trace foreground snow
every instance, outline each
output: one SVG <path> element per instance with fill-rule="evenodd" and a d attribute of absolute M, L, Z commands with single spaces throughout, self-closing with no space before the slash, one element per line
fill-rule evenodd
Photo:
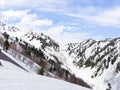
<path fill-rule="evenodd" d="M 76 85 L 60 80 L 50 78 L 43 76 L 37 75 L 32 73 L 28 73 L 22 70 L 20 70 L 20 68 L 10 63 L 0 60 L 1 61 L 3 66 L 0 66 L 0 89 L 3 90 L 91 90 L 77 85 Z"/>

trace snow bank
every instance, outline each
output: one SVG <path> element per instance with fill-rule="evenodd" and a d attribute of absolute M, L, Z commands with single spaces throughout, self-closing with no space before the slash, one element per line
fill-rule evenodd
<path fill-rule="evenodd" d="M 18 67 L 8 62 L 2 61 L 1 61 L 3 65 L 4 66 L 0 66 L 0 89 L 3 90 L 91 90 L 77 85 L 76 85 L 63 81 L 51 78 L 50 78 L 43 76 L 38 75 L 31 73 L 29 73 L 19 70 L 21 68 L 16 68 Z"/>

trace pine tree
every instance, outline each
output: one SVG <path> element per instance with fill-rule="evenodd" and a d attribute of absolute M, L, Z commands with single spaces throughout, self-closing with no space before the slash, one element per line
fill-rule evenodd
<path fill-rule="evenodd" d="M 2 63 L 0 61 L 0 66 L 2 66 Z"/>
<path fill-rule="evenodd" d="M 7 53 L 7 49 L 8 50 L 10 45 L 9 44 L 8 40 L 6 38 L 6 41 L 4 43 L 4 48 Z"/>
<path fill-rule="evenodd" d="M 45 71 L 45 69 L 46 65 L 44 61 L 41 60 L 39 64 L 41 67 L 41 68 L 38 72 L 38 74 L 43 75 L 44 75 Z"/>
<path fill-rule="evenodd" d="M 3 34 L 5 39 L 7 40 L 9 37 L 9 36 L 5 31 Z"/>
<path fill-rule="evenodd" d="M 16 38 L 16 42 L 18 42 L 18 38 L 16 36 L 15 40 Z"/>
<path fill-rule="evenodd" d="M 9 40 L 9 36 L 5 31 L 3 34 L 5 39 L 4 46 L 5 51 L 7 52 L 7 49 L 8 51 L 10 44 L 9 46 L 8 38 Z"/>
<path fill-rule="evenodd" d="M 38 72 L 38 74 L 43 75 L 44 75 L 45 70 L 44 70 L 43 66 Z"/>

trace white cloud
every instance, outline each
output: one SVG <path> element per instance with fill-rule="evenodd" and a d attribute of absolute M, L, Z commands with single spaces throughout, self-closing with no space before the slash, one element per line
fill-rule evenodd
<path fill-rule="evenodd" d="M 42 26 L 51 26 L 53 24 L 52 20 L 44 19 L 38 19 L 36 15 L 37 14 L 33 14 L 31 15 L 27 15 L 23 17 L 22 18 L 20 22 L 18 24 L 30 26 L 38 27 L 39 25 L 39 27 Z"/>
<path fill-rule="evenodd" d="M 53 21 L 48 19 L 34 19 L 34 17 L 30 15 L 31 16 L 27 16 L 26 18 L 26 16 L 22 18 L 20 22 L 16 23 L 16 26 L 23 30 L 30 30 L 31 29 L 38 30 L 42 29 L 39 27 L 50 26 L 53 24 Z"/>
<path fill-rule="evenodd" d="M 57 35 L 55 36 L 63 34 L 65 32 L 73 32 L 77 30 L 79 28 L 72 26 L 66 26 L 61 25 L 57 26 L 54 26 L 50 28 L 46 31 L 47 34 L 52 35 Z"/>
<path fill-rule="evenodd" d="M 13 20 L 13 21 L 17 19 L 21 19 L 24 15 L 25 17 L 29 11 L 27 10 L 19 10 L 21 11 L 14 10 L 16 11 L 12 10 L 5 10 L 7 11 L 2 11 L 0 14 L 2 19 L 4 20 L 2 21 L 6 21 Z"/>
<path fill-rule="evenodd" d="M 90 34 L 88 33 L 83 33 L 80 32 L 76 33 L 69 33 L 71 34 L 65 33 L 62 37 L 65 39 L 61 39 L 61 43 L 63 40 L 64 43 L 73 42 L 79 42 L 88 38 L 89 35 L 90 37 Z"/>
<path fill-rule="evenodd" d="M 52 38 L 61 44 L 64 44 L 70 42 L 78 42 L 88 38 L 90 35 L 91 34 L 87 33 L 76 32 L 77 28 L 78 27 L 69 26 L 65 26 L 59 25 L 61 26 L 54 26 L 47 30 L 48 31 L 43 31 L 44 34 L 45 32 L 45 34 L 50 36 Z"/>
<path fill-rule="evenodd" d="M 80 32 L 76 33 L 65 33 L 60 35 L 54 36 L 52 35 L 51 37 L 53 38 L 61 44 L 69 43 L 73 42 L 72 43 L 78 42 L 82 42 L 81 41 L 89 38 L 90 34 L 88 33 L 83 33 Z"/>
<path fill-rule="evenodd" d="M 77 43 L 90 38 L 97 40 L 99 40 L 103 39 L 103 36 L 101 35 L 97 35 L 97 36 L 92 33 L 84 32 L 77 31 L 77 32 L 73 30 L 74 31 L 68 32 L 66 31 L 70 31 L 64 28 L 70 27 L 73 28 L 70 26 L 65 26 L 67 27 L 63 26 L 55 26 L 57 27 L 52 27 L 47 31 L 42 30 L 44 31 L 40 31 L 54 39 L 55 41 L 62 45 L 64 44 L 71 43 Z"/>
<path fill-rule="evenodd" d="M 66 31 L 73 32 L 74 31 L 78 31 L 78 28 L 74 26 L 66 26 Z"/>
<path fill-rule="evenodd" d="M 111 25 L 115 26 L 120 24 L 120 7 L 117 7 L 113 9 L 109 10 L 104 10 L 101 8 L 91 6 L 85 7 L 79 7 L 81 6 L 76 7 L 72 6 L 72 4 L 70 3 L 74 2 L 73 0 L 67 1 L 69 0 L 61 0 L 63 1 L 55 0 L 35 0 L 37 1 L 31 0 L 5 0 L 7 1 L 3 0 L 0 0 L 0 5 L 3 4 L 1 5 L 6 5 L 7 8 L 11 7 L 13 8 L 17 7 L 18 8 L 27 8 L 34 9 L 34 8 L 39 10 L 48 11 L 59 13 L 65 15 L 78 18 L 78 19 L 82 19 L 91 23 L 99 24 L 102 25 L 106 25 L 111 26 Z M 49 20 L 45 20 L 45 22 L 43 21 L 35 21 L 38 23 L 43 23 L 47 25 Z M 80 0 L 80 2 L 84 2 L 87 3 L 91 2 L 90 0 L 86 0 L 84 1 Z M 100 0 L 98 1 L 95 2 L 100 2 L 100 3 L 104 0 Z M 12 15 L 8 14 L 10 15 L 9 17 Z M 32 24 L 33 20 L 31 23 Z"/>
<path fill-rule="evenodd" d="M 71 33 L 67 33 L 66 31 L 66 33 L 59 35 L 55 36 L 55 35 L 50 36 L 61 44 L 73 43 L 77 43 L 90 38 L 97 40 L 105 39 L 102 37 L 104 36 L 99 35 L 97 36 L 90 33 L 84 32 L 78 32 L 74 33 L 76 32 Z"/>
<path fill-rule="evenodd" d="M 16 7 L 16 6 L 18 7 L 21 6 L 22 7 L 29 4 L 29 1 L 27 2 L 27 0 L 6 0 L 6 4 L 5 4 L 6 7 Z M 27 3 L 26 3 L 27 2 Z"/>
<path fill-rule="evenodd" d="M 4 8 L 4 7 L 6 3 L 6 1 L 4 0 L 0 0 L 0 8 Z"/>
<path fill-rule="evenodd" d="M 61 7 L 65 7 L 70 1 L 69 2 L 66 0 L 58 1 L 60 0 L 6 0 L 6 4 L 5 4 L 7 8 L 16 8 L 14 7 L 21 8 L 30 8 L 35 9 L 33 8 L 37 9 L 35 8 L 40 9 L 47 9 L 45 8 L 50 9 L 48 8 L 52 9 Z"/>
<path fill-rule="evenodd" d="M 120 7 L 116 7 L 112 9 L 110 9 L 104 10 L 92 7 L 91 8 L 91 9 L 86 8 L 85 11 L 85 12 L 80 9 L 81 10 L 75 13 L 71 12 L 67 12 L 65 13 L 66 15 L 80 19 L 82 19 L 87 22 L 97 24 L 99 25 L 110 26 L 120 27 Z"/>
<path fill-rule="evenodd" d="M 50 27 L 52 28 L 48 29 L 47 33 L 51 35 L 58 35 L 62 33 L 64 31 L 65 27 L 63 26 L 56 26 L 54 27 Z"/>
<path fill-rule="evenodd" d="M 48 26 L 50 27 L 49 29 L 44 31 L 46 33 L 57 40 L 64 43 L 72 41 L 73 42 L 77 42 L 87 38 L 91 37 L 91 34 L 87 33 L 80 33 L 80 31 L 79 30 L 77 34 L 76 31 L 79 29 L 76 27 L 74 27 L 73 23 L 77 23 L 77 25 L 80 24 L 79 20 L 85 22 L 85 24 L 93 23 L 103 25 L 116 25 L 120 24 L 120 8 L 116 8 L 112 10 L 110 10 L 102 11 L 101 9 L 94 7 L 89 6 L 85 8 L 81 7 L 75 7 L 71 5 L 70 6 L 71 1 L 65 0 L 59 1 L 61 0 L 7 0 L 3 4 L 4 7 L 6 4 L 7 11 L 4 11 L 0 12 L 0 15 L 4 21 L 10 21 L 8 20 L 18 21 L 20 21 L 13 25 L 15 25 L 19 28 L 25 30 L 32 29 L 30 28 L 37 29 L 43 29 L 40 27 L 44 26 L 43 27 L 45 26 L 45 30 L 47 25 Z M 55 22 L 51 20 L 46 17 L 46 18 L 39 19 L 40 17 L 38 19 L 38 13 L 37 10 L 41 10 L 45 11 L 56 12 L 55 14 L 65 15 L 71 17 L 71 22 L 65 21 L 65 23 L 60 24 L 58 23 L 53 23 Z M 65 24 L 66 22 L 70 23 L 71 26 Z M 35 11 L 36 12 L 34 12 L 31 11 L 32 14 L 30 14 L 30 10 L 34 11 L 35 8 Z M 6 0 L 1 0 L 0 2 L 0 6 L 2 1 L 4 1 Z M 84 29 L 88 26 L 86 25 L 85 25 Z M 7 10 L 10 8 L 12 10 Z M 30 8 L 31 9 L 29 10 L 26 9 Z M 17 10 L 17 9 L 21 9 L 22 10 Z M 91 0 L 87 0 L 85 1 L 89 1 Z M 24 10 L 25 8 L 26 10 Z M 74 17 L 76 18 L 73 18 Z"/>
<path fill-rule="evenodd" d="M 47 5 L 45 6 L 50 5 L 65 5 L 69 2 L 66 0 L 61 0 L 63 1 L 55 0 L 48 0 L 50 1 L 46 0 L 41 0 L 37 1 L 34 1 L 35 5 L 36 3 L 36 2 L 40 5 Z M 33 0 L 30 1 L 33 2 Z"/>
<path fill-rule="evenodd" d="M 109 10 L 103 12 L 96 16 L 91 17 L 91 19 L 90 20 L 102 25 L 112 26 L 110 25 L 115 26 L 116 26 L 120 25 L 120 7 L 119 7 Z"/>
<path fill-rule="evenodd" d="M 51 26 L 53 23 L 53 21 L 46 18 L 42 19 L 39 19 L 37 15 L 38 14 L 29 14 L 29 10 L 8 10 L 4 11 L 1 11 L 0 16 L 2 19 L 2 21 L 7 22 L 11 21 L 15 23 L 14 25 L 18 26 L 19 28 L 25 30 L 25 29 L 29 29 L 34 28 L 32 29 L 36 28 L 35 29 L 38 27 L 47 26 Z M 14 22 L 17 21 L 19 22 Z"/>

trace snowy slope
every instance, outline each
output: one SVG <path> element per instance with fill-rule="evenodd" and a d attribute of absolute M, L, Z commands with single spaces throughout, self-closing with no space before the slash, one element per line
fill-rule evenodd
<path fill-rule="evenodd" d="M 4 29 L 4 23 L 3 25 L 1 24 L 2 29 L 0 29 L 0 30 L 4 32 L 5 31 L 9 34 L 15 37 L 17 37 L 23 41 L 22 43 L 26 45 L 27 42 L 28 44 L 28 46 L 32 47 L 34 46 L 38 50 L 40 49 L 44 56 L 44 59 L 41 55 L 40 58 L 40 60 L 35 61 L 38 63 L 42 59 L 47 65 L 46 69 L 50 70 L 50 67 L 57 68 L 56 72 L 55 70 L 50 71 L 54 74 L 59 75 L 60 78 L 65 78 L 64 76 L 67 74 L 67 79 L 68 78 L 70 73 L 73 75 L 74 75 L 79 78 L 81 78 L 86 82 L 93 87 L 94 90 L 104 90 L 110 88 L 108 89 L 115 90 L 120 90 L 119 81 L 120 74 L 119 76 L 120 68 L 120 38 L 110 39 L 109 39 L 98 41 L 91 39 L 89 39 L 79 43 L 68 43 L 70 44 L 63 46 L 65 47 L 61 46 L 48 36 L 44 35 L 43 33 L 39 33 L 34 31 L 24 32 L 24 33 L 20 30 L 14 30 Z M 68 71 L 66 74 L 66 70 Z M 59 71 L 58 69 L 59 67 Z M 63 72 L 64 70 L 64 74 Z"/>
<path fill-rule="evenodd" d="M 18 55 L 20 55 L 20 54 L 16 55 L 16 57 L 13 57 L 13 53 L 9 50 L 10 51 L 6 52 L 2 50 L 1 52 L 3 53 L 11 59 L 22 67 L 28 72 L 32 73 L 36 73 L 39 68 L 39 64 L 38 66 L 35 62 L 28 60 L 27 57 L 25 61 L 24 59 L 24 63 L 22 60 L 20 60 L 25 57 L 22 55 L 21 55 L 21 59 L 19 57 L 18 59 Z M 28 65 L 31 64 L 33 65 Z M 2 49 L 2 48 L 1 47 L 1 49 Z"/>
<path fill-rule="evenodd" d="M 104 90 L 108 89 L 113 90 L 120 90 L 119 82 L 120 82 L 120 48 L 120 38 L 117 38 L 113 39 L 108 39 L 100 41 L 96 41 L 92 39 L 86 40 L 80 43 L 71 43 L 67 45 L 66 46 L 67 52 L 64 51 L 64 53 L 69 53 L 67 54 L 70 59 L 71 56 L 71 62 L 69 60 L 66 62 L 71 63 L 71 65 L 71 67 L 69 63 L 68 66 L 74 73 L 77 77 L 80 77 L 87 82 L 92 86 L 94 90 Z"/>
<path fill-rule="evenodd" d="M 65 66 L 64 65 L 66 61 L 66 59 L 62 52 L 60 50 L 59 44 L 57 43 L 52 39 L 48 36 L 47 36 L 42 33 L 38 33 L 32 30 L 26 33 L 24 31 L 24 34 L 21 30 L 19 31 L 12 32 L 15 34 L 11 34 L 12 30 L 10 33 L 8 29 L 4 30 L 1 29 L 2 33 L 4 33 L 4 31 L 8 34 L 10 35 L 9 42 L 11 42 L 11 49 L 9 54 L 14 55 L 12 56 L 19 60 L 16 61 L 22 61 L 22 64 L 21 64 L 24 68 L 30 72 L 32 71 L 33 72 L 39 73 L 42 69 L 42 67 L 44 67 L 44 75 L 51 77 L 57 78 L 70 82 L 84 86 L 89 88 L 91 87 L 84 82 L 84 81 L 79 78 L 76 78 L 74 74 L 70 71 L 67 70 L 69 69 Z M 18 32 L 22 32 L 23 35 L 19 37 L 19 35 L 17 36 Z M 31 56 L 28 56 L 28 52 L 29 54 Z M 26 66 L 28 67 L 30 68 L 26 68 Z M 2 38 L 4 39 L 3 35 Z M 17 41 L 16 36 L 18 39 Z M 30 59 L 33 58 L 32 60 Z M 43 65 L 44 65 L 46 66 L 42 66 Z M 29 57 L 26 57 L 27 56 Z"/>
<path fill-rule="evenodd" d="M 91 90 L 83 87 L 79 87 L 81 86 L 76 85 L 66 82 L 59 80 L 54 79 L 43 76 L 38 75 L 25 72 L 21 70 L 19 70 L 21 69 L 17 67 L 10 63 L 0 60 L 3 66 L 0 66 L 0 89 L 3 90 Z"/>

